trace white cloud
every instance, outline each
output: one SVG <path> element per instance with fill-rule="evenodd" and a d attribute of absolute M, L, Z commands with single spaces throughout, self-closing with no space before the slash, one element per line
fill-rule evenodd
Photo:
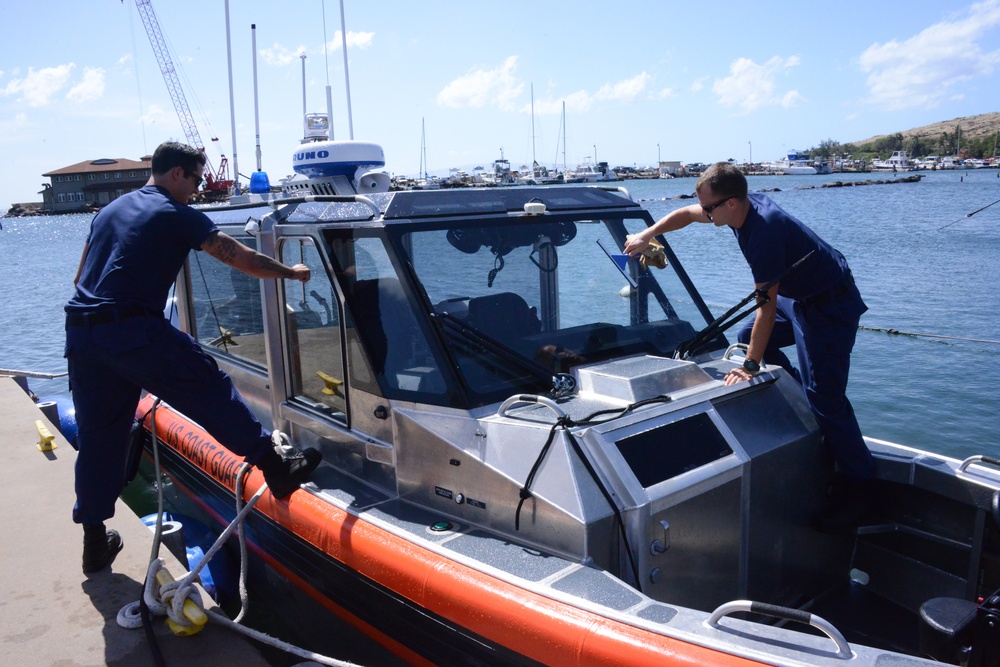
<path fill-rule="evenodd" d="M 69 100 L 77 103 L 93 101 L 99 99 L 103 94 L 105 90 L 105 70 L 101 68 L 94 68 L 88 67 L 84 69 L 82 81 L 72 87 L 65 97 Z"/>
<path fill-rule="evenodd" d="M 1000 0 L 987 0 L 970 6 L 964 16 L 952 21 L 942 21 L 901 42 L 894 40 L 882 44 L 874 43 L 860 55 L 858 62 L 862 71 L 869 75 L 866 82 L 870 93 L 868 101 L 886 110 L 896 110 L 910 108 L 931 108 L 957 94 L 955 87 L 969 80 L 990 75 L 1000 60 L 1000 50 L 984 52 L 977 41 L 988 29 L 1000 24 Z"/>
<path fill-rule="evenodd" d="M 658 91 L 651 92 L 648 97 L 653 100 L 666 99 L 675 96 L 675 91 L 670 88 L 664 88 Z"/>
<path fill-rule="evenodd" d="M 366 49 L 373 45 L 374 32 L 359 32 L 347 31 L 347 49 L 351 48 Z M 339 50 L 343 44 L 342 33 L 339 29 L 335 33 L 333 38 L 326 44 L 330 52 Z M 323 53 L 321 48 L 320 53 Z"/>
<path fill-rule="evenodd" d="M 763 107 L 778 105 L 788 108 L 805 100 L 797 91 L 778 92 L 776 81 L 779 75 L 800 64 L 799 56 L 792 56 L 786 59 L 774 56 L 761 66 L 747 58 L 739 58 L 730 65 L 730 76 L 714 81 L 713 91 L 717 96 L 719 104 L 726 107 L 738 107 L 744 115 Z"/>
<path fill-rule="evenodd" d="M 151 104 L 145 108 L 144 112 L 139 120 L 143 125 L 152 126 L 158 126 L 173 125 L 180 129 L 179 121 L 176 113 L 173 108 L 167 109 L 155 104 Z"/>
<path fill-rule="evenodd" d="M 27 75 L 23 78 L 11 80 L 4 88 L 0 89 L 0 95 L 12 96 L 17 95 L 17 101 L 33 107 L 47 106 L 55 95 L 65 86 L 75 66 L 74 62 L 56 67 L 43 68 L 37 71 L 33 68 L 29 68 Z"/>
<path fill-rule="evenodd" d="M 305 47 L 301 46 L 293 51 L 277 43 L 273 47 L 260 49 L 259 53 L 266 63 L 273 66 L 286 66 L 300 61 L 300 56 L 306 52 Z"/>
<path fill-rule="evenodd" d="M 700 77 L 693 82 L 690 87 L 691 92 L 697 93 L 701 91 L 704 87 L 705 82 L 710 78 L 708 76 Z"/>
<path fill-rule="evenodd" d="M 473 70 L 449 83 L 438 94 L 437 101 L 440 106 L 455 108 L 481 108 L 487 106 L 494 106 L 508 111 L 515 110 L 514 101 L 522 92 L 525 86 L 515 75 L 518 57 L 510 56 L 499 66 L 491 70 L 478 69 Z"/>
<path fill-rule="evenodd" d="M 594 97 L 599 100 L 622 100 L 631 102 L 645 89 L 646 85 L 652 77 L 645 72 L 643 72 L 633 77 L 616 83 L 606 84 L 599 89 Z"/>

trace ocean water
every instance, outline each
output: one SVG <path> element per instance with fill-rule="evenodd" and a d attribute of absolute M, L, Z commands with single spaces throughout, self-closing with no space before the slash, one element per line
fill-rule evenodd
<path fill-rule="evenodd" d="M 976 454 L 1000 456 L 1000 401 L 996 386 L 1000 371 L 1000 202 L 966 219 L 966 215 L 1000 199 L 1000 171 L 988 169 L 927 173 L 921 182 L 830 188 L 811 187 L 834 181 L 893 180 L 892 174 L 750 177 L 751 190 L 765 191 L 787 210 L 804 221 L 846 255 L 869 310 L 862 318 L 862 326 L 921 334 L 917 336 L 860 330 L 853 355 L 849 395 L 866 435 L 960 458 Z M 56 374 L 65 371 L 63 306 L 69 298 L 91 215 L 0 219 L 0 367 Z M 730 230 L 709 225 L 694 225 L 668 236 L 668 241 L 715 314 L 721 313 L 745 297 L 753 288 L 752 277 Z M 622 185 L 656 217 L 692 202 L 679 196 L 693 194 L 694 179 L 623 181 Z M 69 396 L 66 379 L 31 380 L 33 391 L 46 398 Z"/>

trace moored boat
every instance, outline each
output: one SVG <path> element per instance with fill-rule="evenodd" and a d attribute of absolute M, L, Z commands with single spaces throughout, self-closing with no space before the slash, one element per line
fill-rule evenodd
<path fill-rule="evenodd" d="M 589 163 L 578 164 L 575 169 L 569 170 L 566 174 L 566 182 L 577 183 L 584 183 L 610 181 L 618 180 L 617 174 L 610 168 L 606 162 L 601 162 L 596 165 Z"/>
<path fill-rule="evenodd" d="M 906 151 L 894 151 L 890 157 L 886 160 L 873 160 L 872 165 L 873 171 L 903 172 L 915 170 L 916 168 L 912 163 Z"/>
<path fill-rule="evenodd" d="M 776 172 L 787 175 L 816 175 L 818 171 L 810 159 L 808 154 L 792 150 L 782 159 L 774 163 Z"/>
<path fill-rule="evenodd" d="M 1000 472 L 995 458 L 958 461 L 882 441 L 868 440 L 878 463 L 879 506 L 856 531 L 828 534 L 812 528 L 834 474 L 820 434 L 796 381 L 779 367 L 766 367 L 752 381 L 726 386 L 722 379 L 740 360 L 665 239 L 666 269 L 647 268 L 616 253 L 627 236 L 654 222 L 622 189 L 564 186 L 388 192 L 381 151 L 372 144 L 323 144 L 322 165 L 282 199 L 206 210 L 221 229 L 279 260 L 310 265 L 311 282 L 245 281 L 194 253 L 177 283 L 176 320 L 229 373 L 258 416 L 301 446 L 321 449 L 325 460 L 310 482 L 283 502 L 265 493 L 246 521 L 259 560 L 330 614 L 350 622 L 402 659 L 415 664 L 606 665 L 921 665 L 925 656 L 995 666 L 990 621 L 1000 578 Z M 164 468 L 179 490 L 221 524 L 232 519 L 241 460 L 168 405 L 149 415 L 151 396 L 138 408 L 148 430 L 155 420 Z M 244 494 L 248 499 L 263 482 L 253 470 Z"/>

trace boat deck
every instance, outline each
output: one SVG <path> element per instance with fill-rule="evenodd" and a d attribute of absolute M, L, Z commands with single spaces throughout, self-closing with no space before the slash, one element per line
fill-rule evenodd
<path fill-rule="evenodd" d="M 0 468 L 0 486 L 3 490 L 4 504 L 0 523 L 0 617 L 5 664 L 34 665 L 126 665 L 136 667 L 156 664 L 142 629 L 122 629 L 115 620 L 120 609 L 140 597 L 153 535 L 121 500 L 114 518 L 106 523 L 121 534 L 126 545 L 110 569 L 89 576 L 81 573 L 82 530 L 72 522 L 75 451 L 11 378 L 0 378 L 0 437 L 4 444 L 4 463 Z M 166 664 L 194 667 L 200 665 L 239 664 L 245 667 L 265 666 L 270 664 L 249 640 L 212 622 L 196 636 L 185 638 L 174 637 L 162 618 L 153 620 L 154 632 Z M 34 422 L 41 418 L 55 437 L 56 449 L 43 452 L 36 447 L 39 438 Z M 169 571 L 178 579 L 185 569 L 165 548 L 161 550 Z M 211 607 L 211 600 L 203 592 L 203 601 Z"/>

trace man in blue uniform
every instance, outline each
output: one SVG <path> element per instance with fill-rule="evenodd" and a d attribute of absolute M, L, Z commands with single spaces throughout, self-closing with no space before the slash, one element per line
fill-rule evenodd
<path fill-rule="evenodd" d="M 186 205 L 203 180 L 205 154 L 181 143 L 161 143 L 152 156 L 152 176 L 144 187 L 116 199 L 94 217 L 75 281 L 76 291 L 66 306 L 66 354 L 77 423 L 76 500 L 72 518 L 84 528 L 83 571 L 96 572 L 110 565 L 124 545 L 117 531 L 105 529 L 104 521 L 114 515 L 116 499 L 123 490 L 129 435 L 142 389 L 148 390 L 197 422 L 225 446 L 261 470 L 274 497 L 281 498 L 293 493 L 319 463 L 322 455 L 314 448 L 279 456 L 268 433 L 256 419 L 227 376 L 191 337 L 173 327 L 163 316 L 169 290 L 190 251 L 201 249 L 224 263 L 258 279 L 282 278 L 308 282 L 311 273 L 306 265 L 286 266 L 237 242 L 219 230 L 206 215 Z"/>
<path fill-rule="evenodd" d="M 727 385 L 750 379 L 758 371 L 760 362 L 779 365 L 801 382 L 809 404 L 845 480 L 848 507 L 842 507 L 821 521 L 821 527 L 836 530 L 856 521 L 871 504 L 870 481 L 874 475 L 874 461 L 865 444 L 852 407 L 846 396 L 851 353 L 861 315 L 867 310 L 843 255 L 763 194 L 748 194 L 745 176 L 730 163 L 716 163 L 706 170 L 695 185 L 699 204 L 675 210 L 644 231 L 628 237 L 624 251 L 635 257 L 655 235 L 680 229 L 696 221 L 731 227 L 750 267 L 757 289 L 779 279 L 767 292 L 768 300 L 760 305 L 754 318 L 739 331 L 738 340 L 749 345 L 744 365 L 729 372 L 725 379 Z M 796 371 L 780 348 L 795 344 L 799 363 Z M 786 274 L 791 266 L 811 252 L 807 260 Z"/>

